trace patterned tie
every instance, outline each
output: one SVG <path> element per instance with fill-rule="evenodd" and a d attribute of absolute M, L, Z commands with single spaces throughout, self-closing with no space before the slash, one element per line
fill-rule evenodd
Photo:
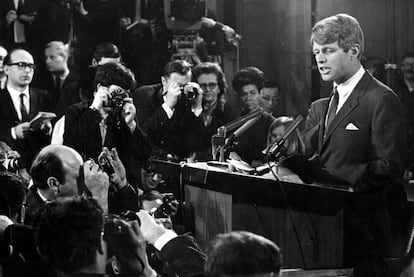
<path fill-rule="evenodd" d="M 24 103 L 24 99 L 26 95 L 23 93 L 21 93 L 20 96 L 20 104 L 21 120 L 23 122 L 28 122 L 29 120 L 28 112 Z"/>
<path fill-rule="evenodd" d="M 332 94 L 333 94 L 331 102 L 326 116 L 325 135 L 326 136 L 327 131 L 336 115 L 336 111 L 338 106 L 339 99 L 339 95 L 337 91 L 337 90 L 336 86 L 333 90 Z"/>

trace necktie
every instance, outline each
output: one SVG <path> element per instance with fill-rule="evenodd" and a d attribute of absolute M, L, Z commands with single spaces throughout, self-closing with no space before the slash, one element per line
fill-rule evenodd
<path fill-rule="evenodd" d="M 17 14 L 19 15 L 23 13 L 23 4 L 24 4 L 23 0 L 18 0 L 17 10 Z"/>
<path fill-rule="evenodd" d="M 326 120 L 325 133 L 325 135 L 329 127 L 336 115 L 336 111 L 338 106 L 339 99 L 339 95 L 337 91 L 336 87 L 335 87 L 332 94 L 333 94 L 332 98 L 330 105 L 328 109 Z"/>
<path fill-rule="evenodd" d="M 61 87 L 61 85 L 62 81 L 60 77 L 56 77 L 55 80 L 55 87 L 56 91 L 60 91 Z"/>
<path fill-rule="evenodd" d="M 20 104 L 21 120 L 22 122 L 26 122 L 30 120 L 29 119 L 28 112 L 24 103 L 24 97 L 27 96 L 23 93 L 21 93 L 20 96 Z"/>

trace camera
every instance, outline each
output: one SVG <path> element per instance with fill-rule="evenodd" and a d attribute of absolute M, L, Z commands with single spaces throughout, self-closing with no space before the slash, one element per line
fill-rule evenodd
<path fill-rule="evenodd" d="M 174 215 L 176 213 L 178 204 L 179 204 L 175 196 L 171 193 L 166 193 L 162 194 L 162 200 L 163 204 L 159 207 L 158 207 L 154 213 L 154 217 L 157 218 L 167 218 Z"/>
<path fill-rule="evenodd" d="M 181 92 L 182 98 L 187 99 L 185 100 L 191 101 L 195 99 L 198 95 L 198 90 L 194 87 L 188 86 L 188 85 L 181 88 Z"/>
<path fill-rule="evenodd" d="M 5 170 L 12 172 L 17 172 L 18 169 L 22 168 L 21 159 L 22 158 L 16 157 L 9 157 L 6 155 L 2 161 L 1 163 Z"/>
<path fill-rule="evenodd" d="M 190 31 L 199 30 L 201 27 L 201 17 L 205 16 L 206 10 L 206 0 L 164 0 L 164 13 L 165 17 L 166 25 L 169 30 L 178 31 Z"/>
<path fill-rule="evenodd" d="M 127 91 L 121 89 L 117 89 L 117 90 L 111 92 L 110 95 L 111 95 L 109 100 L 106 106 L 114 109 L 118 109 L 121 110 L 124 104 L 124 99 L 129 97 L 129 95 Z"/>
<path fill-rule="evenodd" d="M 106 173 L 110 176 L 111 175 L 114 173 L 115 173 L 115 171 L 109 159 L 106 155 L 104 151 L 98 158 L 98 163 L 100 168 Z"/>
<path fill-rule="evenodd" d="M 109 214 L 104 217 L 104 238 L 106 242 L 107 240 L 108 246 L 108 255 L 109 257 L 116 254 L 115 250 L 126 246 L 121 243 L 128 243 L 128 241 L 124 238 L 127 234 L 127 230 L 120 224 L 119 220 L 129 221 L 137 221 L 140 227 L 141 223 L 139 217 L 135 212 L 127 210 L 129 211 L 124 212 L 119 215 L 113 214 Z"/>
<path fill-rule="evenodd" d="M 104 234 L 106 237 L 116 235 L 125 234 L 126 230 L 123 227 L 117 220 L 132 221 L 138 221 L 138 224 L 141 225 L 140 219 L 138 215 L 134 212 L 129 210 L 124 212 L 120 215 L 114 214 L 109 214 L 104 217 Z"/>

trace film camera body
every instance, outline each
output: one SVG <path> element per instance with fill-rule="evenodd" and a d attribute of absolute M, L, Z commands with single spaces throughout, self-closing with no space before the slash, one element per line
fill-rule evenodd
<path fill-rule="evenodd" d="M 198 95 L 198 90 L 190 85 L 186 85 L 181 88 L 181 98 L 186 100 L 189 101 L 193 101 Z"/>
<path fill-rule="evenodd" d="M 125 103 L 124 99 L 130 97 L 129 93 L 126 91 L 122 89 L 116 89 L 110 93 L 110 97 L 106 105 L 106 107 L 110 107 L 114 109 L 115 110 L 121 110 L 123 106 Z"/>

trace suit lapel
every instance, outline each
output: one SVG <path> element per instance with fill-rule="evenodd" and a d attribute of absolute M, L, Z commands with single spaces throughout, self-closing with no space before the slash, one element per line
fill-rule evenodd
<path fill-rule="evenodd" d="M 5 105 L 4 107 L 6 111 L 5 110 L 5 114 L 11 115 L 13 118 L 12 120 L 16 122 L 17 122 L 21 121 L 19 120 L 17 112 L 15 108 L 11 97 L 10 94 L 7 89 L 6 89 L 2 91 L 2 97 L 4 97 L 5 101 Z"/>
<path fill-rule="evenodd" d="M 40 106 L 38 94 L 30 88 L 29 87 L 30 101 L 29 100 L 30 104 L 29 118 L 31 119 L 35 117 L 37 115 L 39 106 Z"/>
<path fill-rule="evenodd" d="M 367 87 L 372 80 L 372 78 L 366 71 L 362 78 L 354 89 L 351 94 L 342 107 L 330 125 L 328 130 L 327 130 L 325 139 L 323 140 L 323 144 L 327 143 L 326 142 L 332 134 L 338 127 L 343 120 L 359 105 L 359 98 L 364 95 Z M 326 116 L 326 110 L 325 115 L 324 120 Z"/>
<path fill-rule="evenodd" d="M 324 141 L 325 127 L 325 123 L 326 115 L 328 111 L 329 103 L 331 99 L 331 96 L 329 99 L 328 97 L 324 103 L 324 107 L 322 109 L 321 119 L 319 124 L 320 124 L 319 132 L 318 137 L 318 147 L 320 150 L 322 146 Z"/>

